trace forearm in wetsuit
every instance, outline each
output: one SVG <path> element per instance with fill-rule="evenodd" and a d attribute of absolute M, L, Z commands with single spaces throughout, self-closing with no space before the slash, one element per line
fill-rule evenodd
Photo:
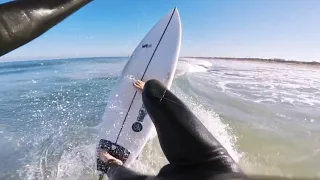
<path fill-rule="evenodd" d="M 25 44 L 36 38 L 61 21 L 88 3 L 93 0 L 19 0 L 2 4 L 0 4 L 0 56 L 1 56 Z"/>
<path fill-rule="evenodd" d="M 146 109 L 156 128 L 160 143 L 163 151 L 170 164 L 163 167 L 157 177 L 166 179 L 166 177 L 176 179 L 210 179 L 217 174 L 234 173 L 241 173 L 242 171 L 225 149 L 207 129 L 200 121 L 187 107 L 184 103 L 171 92 L 164 87 L 158 80 L 150 80 L 145 84 L 142 96 L 143 102 Z"/>

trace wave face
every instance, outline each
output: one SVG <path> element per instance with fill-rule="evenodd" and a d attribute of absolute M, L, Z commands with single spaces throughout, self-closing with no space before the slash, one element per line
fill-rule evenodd
<path fill-rule="evenodd" d="M 210 131 L 227 149 L 232 156 L 247 172 L 257 174 L 272 174 L 304 177 L 319 176 L 320 158 L 320 72 L 315 68 L 308 66 L 302 66 L 280 63 L 267 63 L 255 61 L 239 61 L 196 58 L 181 58 L 178 64 L 176 75 L 171 90 L 189 106 Z M 102 115 L 107 104 L 108 94 L 117 81 L 126 62 L 127 58 L 84 58 L 59 60 L 12 62 L 0 63 L 0 137 L 0 146 L 3 147 L 0 153 L 0 179 L 95 179 L 97 175 L 95 169 L 95 148 L 98 141 L 97 127 L 101 124 Z M 137 171 L 149 174 L 156 174 L 167 161 L 162 152 L 156 134 L 145 147 L 139 158 L 131 167 Z"/>

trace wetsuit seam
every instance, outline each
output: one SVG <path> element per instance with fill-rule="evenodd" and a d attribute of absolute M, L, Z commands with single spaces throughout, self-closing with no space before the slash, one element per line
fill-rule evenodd
<path fill-rule="evenodd" d="M 182 105 L 174 101 L 164 97 L 163 96 L 160 100 L 161 102 L 162 99 L 167 100 L 183 108 L 185 108 L 183 109 L 190 111 L 188 109 L 183 106 L 185 105 Z"/>
<path fill-rule="evenodd" d="M 163 101 L 161 100 L 164 99 L 164 97 L 167 91 L 167 90 L 166 88 L 162 96 L 163 97 L 161 97 L 159 102 Z"/>

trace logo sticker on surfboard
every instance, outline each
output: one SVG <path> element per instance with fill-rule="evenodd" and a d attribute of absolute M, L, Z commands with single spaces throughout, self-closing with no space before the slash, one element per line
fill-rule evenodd
<path fill-rule="evenodd" d="M 143 43 L 142 48 L 148 48 L 152 47 L 152 44 L 144 44 Z"/>
<path fill-rule="evenodd" d="M 142 131 L 143 127 L 144 126 L 140 123 L 142 123 L 144 119 L 147 114 L 146 110 L 145 109 L 144 105 L 143 104 L 139 111 L 138 118 L 137 116 L 137 121 L 134 123 L 133 123 L 132 127 L 133 131 L 138 132 Z"/>

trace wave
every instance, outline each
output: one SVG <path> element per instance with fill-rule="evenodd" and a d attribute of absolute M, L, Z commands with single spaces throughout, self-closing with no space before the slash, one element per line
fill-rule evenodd
<path fill-rule="evenodd" d="M 205 101 L 203 95 L 197 96 L 198 92 L 195 92 L 195 89 L 202 88 L 196 83 L 191 80 L 189 76 L 182 76 L 184 77 L 177 78 L 174 83 L 172 88 L 172 92 L 173 92 L 183 101 L 187 104 L 187 105 L 205 126 L 217 139 L 227 150 L 228 152 L 233 158 L 237 162 L 243 157 L 244 153 L 240 152 L 237 147 L 237 143 L 238 137 L 234 132 L 231 126 L 210 106 L 202 101 Z"/>
<path fill-rule="evenodd" d="M 180 58 L 177 67 L 175 75 L 175 77 L 178 77 L 187 73 L 188 73 L 207 72 L 212 65 L 213 64 L 208 61 L 204 60 L 200 60 L 191 58 Z"/>
<path fill-rule="evenodd" d="M 0 70 L 4 68 L 20 68 L 31 67 L 47 65 L 53 64 L 57 64 L 57 62 L 68 62 L 76 60 L 79 62 L 80 61 L 93 61 L 97 62 L 101 59 L 104 63 L 106 59 L 111 60 L 120 61 L 118 60 L 123 60 L 125 61 L 129 59 L 129 57 L 83 57 L 81 58 L 70 58 L 56 59 L 38 60 L 8 61 L 4 61 L 0 62 Z M 179 57 L 179 61 L 194 61 L 194 60 L 198 61 L 203 59 L 212 60 L 226 60 L 247 61 L 265 62 L 270 63 L 284 63 L 290 64 L 311 65 L 320 65 L 320 60 L 318 61 L 309 61 L 293 60 L 289 60 L 277 58 L 247 58 L 225 57 L 211 57 L 191 56 L 189 57 Z M 30 65 L 30 62 L 32 62 L 32 65 Z M 54 62 L 55 63 L 50 63 L 50 62 Z"/>
<path fill-rule="evenodd" d="M 271 59 L 255 58 L 242 58 L 224 57 L 185 57 L 183 58 L 194 59 L 201 59 L 218 60 L 227 60 L 244 61 L 252 61 L 259 62 L 276 63 L 284 63 L 289 64 L 306 65 L 319 66 L 320 64 L 320 62 L 314 61 L 306 61 L 292 60 L 288 60 L 275 58 Z"/>
<path fill-rule="evenodd" d="M 32 179 L 55 179 L 59 180 L 68 179 L 93 179 L 97 176 L 94 170 L 96 166 L 95 161 L 91 161 L 96 158 L 95 149 L 95 143 L 91 143 L 97 141 L 95 129 L 87 127 L 75 126 L 71 127 L 68 127 L 56 130 L 48 129 L 48 132 L 40 136 L 33 139 L 32 147 L 27 152 L 23 160 L 29 162 L 25 166 L 17 171 L 21 179 L 31 180 Z"/>
<path fill-rule="evenodd" d="M 127 57 L 85 57 L 83 58 L 72 58 L 56 59 L 38 60 L 34 60 L 14 61 L 4 61 L 0 62 L 0 70 L 5 69 L 13 69 L 26 68 L 30 68 L 42 66 L 58 65 L 65 64 L 83 62 L 106 62 L 107 59 L 109 63 L 110 62 L 115 62 L 124 61 L 128 59 Z"/>
<path fill-rule="evenodd" d="M 11 69 L 25 69 L 41 67 L 48 66 L 56 65 L 60 65 L 66 63 L 66 61 L 64 60 L 55 61 L 53 60 L 36 60 L 38 61 L 33 61 L 9 62 L 0 63 L 0 70 Z"/>

